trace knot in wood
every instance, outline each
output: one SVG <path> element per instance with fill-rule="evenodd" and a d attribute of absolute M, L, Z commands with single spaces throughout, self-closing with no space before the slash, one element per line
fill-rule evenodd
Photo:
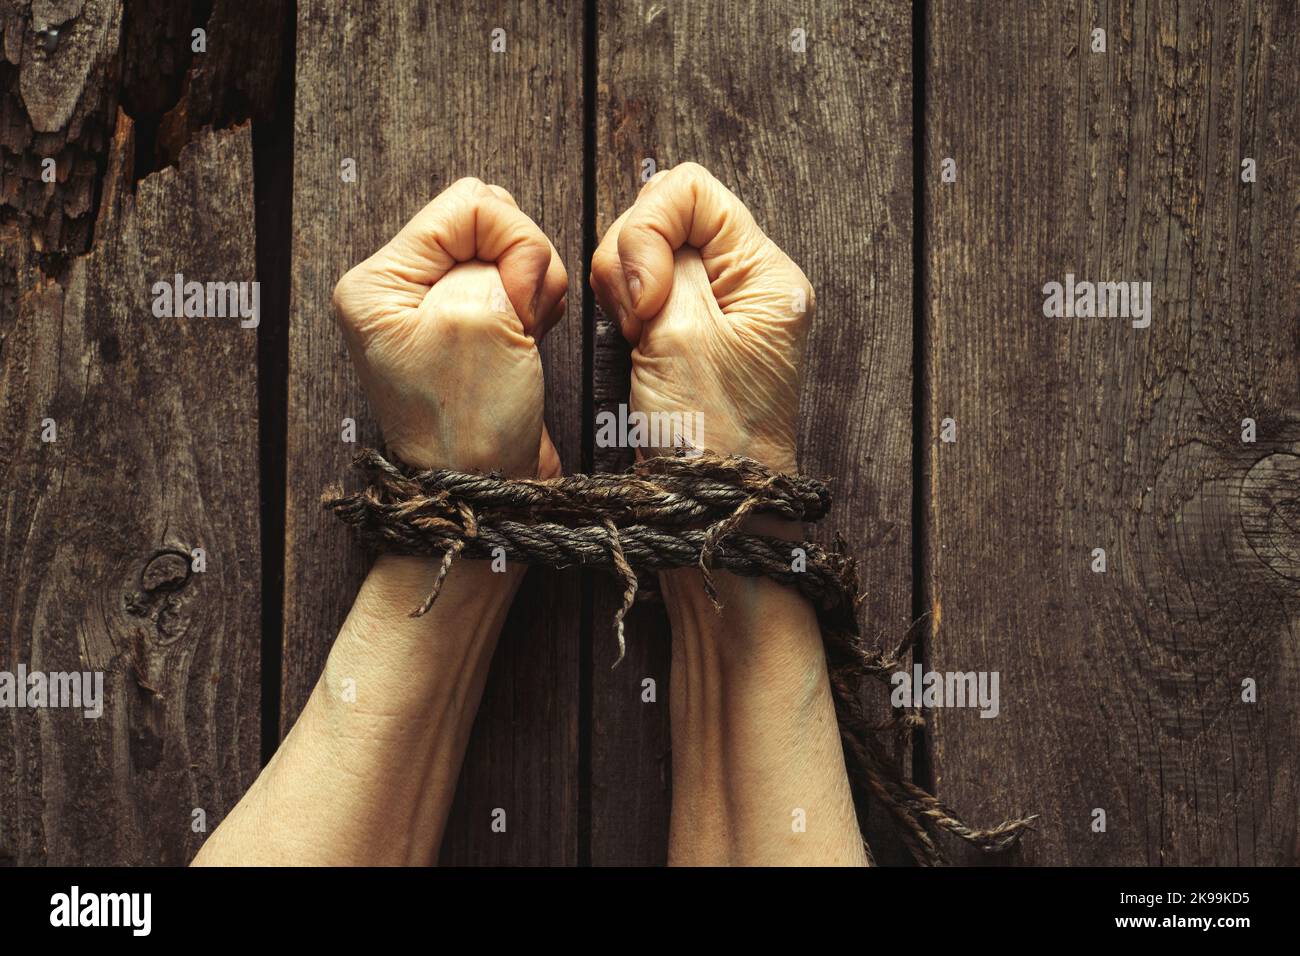
<path fill-rule="evenodd" d="M 1300 581 L 1300 455 L 1278 452 L 1262 458 L 1251 468 L 1242 481 L 1240 507 L 1243 532 L 1254 553 L 1275 573 L 1292 581 Z"/>
<path fill-rule="evenodd" d="M 146 564 L 141 573 L 141 590 L 150 595 L 178 590 L 187 584 L 190 576 L 190 557 L 182 552 L 173 550 L 167 550 L 154 555 Z"/>

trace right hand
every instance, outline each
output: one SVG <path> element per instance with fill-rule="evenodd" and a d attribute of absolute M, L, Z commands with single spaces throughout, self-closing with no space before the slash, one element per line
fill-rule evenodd
<path fill-rule="evenodd" d="M 591 286 L 605 311 L 618 317 L 622 332 L 634 349 L 630 404 L 633 411 L 703 413 L 704 446 L 714 452 L 744 454 L 780 471 L 793 472 L 799 392 L 806 332 L 814 307 L 814 292 L 800 268 L 763 233 L 741 201 L 699 164 L 686 163 L 657 174 L 646 183 L 633 206 L 611 225 L 592 258 Z"/>

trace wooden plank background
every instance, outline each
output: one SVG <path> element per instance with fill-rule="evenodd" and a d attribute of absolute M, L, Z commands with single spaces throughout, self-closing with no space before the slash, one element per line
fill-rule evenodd
<path fill-rule="evenodd" d="M 930 741 L 940 797 L 987 818 L 1028 811 L 1043 815 L 1022 860 L 1047 864 L 1274 864 L 1297 861 L 1300 583 L 1295 514 L 1300 484 L 1300 342 L 1297 331 L 1296 159 L 1300 145 L 1296 4 L 1169 3 L 973 5 L 939 0 L 929 6 L 926 202 L 929 427 L 955 418 L 957 441 L 929 443 L 927 575 L 933 610 L 930 663 L 938 671 L 1000 671 L 1001 715 L 982 720 L 974 710 L 936 711 Z M 1152 282 L 1153 318 L 1145 330 L 1121 318 L 1045 319 L 1042 287 L 1069 274 L 1079 279 Z M 957 182 L 941 183 L 939 163 L 948 156 L 957 161 Z M 1243 418 L 1259 423 L 1255 444 L 1241 441 Z M 1241 182 L 1241 161 L 1257 162 L 1258 182 Z M 1092 53 L 1092 29 L 1106 30 L 1106 53 Z M 1246 677 L 1258 683 L 1258 703 L 1241 701 Z M 1092 571 L 1094 547 L 1106 550 L 1106 572 Z M 1096 809 L 1106 811 L 1105 832 L 1092 831 Z"/>
<path fill-rule="evenodd" d="M 246 129 L 203 136 L 182 154 L 179 168 L 154 175 L 129 194 L 129 165 L 110 169 L 95 231 L 107 237 L 70 264 L 62 280 L 44 275 L 22 231 L 4 228 L 6 266 L 17 285 L 17 306 L 0 327 L 5 353 L 0 406 L 10 410 L 4 437 L 5 520 L 0 567 L 0 618 L 5 636 L 0 669 L 103 673 L 103 716 L 86 720 L 81 710 L 0 710 L 0 848 L 6 861 L 22 864 L 184 864 L 206 837 L 192 826 L 196 809 L 215 825 L 250 785 L 258 768 L 260 615 L 255 595 L 260 577 L 256 497 L 256 332 L 240 328 L 238 319 L 154 319 L 149 288 L 180 273 L 200 280 L 247 281 L 254 277 L 250 136 Z M 121 117 L 114 157 L 130 163 L 130 121 Z M 41 443 L 42 422 L 57 424 L 57 442 Z M 193 548 L 205 551 L 204 571 L 190 571 Z M 228 227 L 217 234 L 205 225 L 219 217 Z"/>
<path fill-rule="evenodd" d="M 626 463 L 592 444 L 595 412 L 626 400 L 628 350 L 588 299 L 584 267 L 592 242 L 635 197 L 645 167 L 700 161 L 732 189 L 810 277 L 818 294 L 801 409 L 801 468 L 835 478 L 836 507 L 816 538 L 842 533 L 863 564 L 868 634 L 893 642 L 924 615 L 923 662 L 938 670 L 998 670 L 1002 713 L 933 710 L 913 776 L 978 824 L 1029 811 L 1041 820 L 1013 864 L 1296 863 L 1300 581 L 1300 325 L 1297 321 L 1297 15 L 1295 2 L 958 3 L 587 0 L 453 6 L 428 0 L 179 5 L 157 0 L 68 0 L 49 24 L 42 4 L 0 9 L 0 669 L 104 670 L 108 708 L 97 722 L 62 711 L 0 710 L 0 863 L 179 863 L 196 852 L 195 807 L 215 826 L 300 710 L 365 569 L 364 558 L 318 508 L 320 490 L 343 475 L 354 449 L 340 440 L 344 417 L 360 423 L 358 445 L 376 437 L 328 307 L 332 284 L 452 180 L 467 174 L 506 186 L 555 242 L 571 273 L 570 316 L 544 343 L 548 424 L 568 471 Z M 668 634 L 661 608 L 645 603 L 628 620 L 628 658 L 612 672 L 614 590 L 599 576 L 531 571 L 505 629 L 471 743 L 442 858 L 455 863 L 652 864 L 665 860 L 670 792 L 667 714 Z M 263 324 L 256 333 L 208 320 L 154 320 L 148 286 L 178 270 L 197 278 L 263 280 Z M 1153 282 L 1154 318 L 1146 330 L 1119 319 L 1044 319 L 1042 286 L 1066 277 Z M 887 824 L 871 821 L 868 835 L 880 863 L 906 861 Z M 206 548 L 209 570 L 184 577 L 176 553 Z M 509 837 L 490 834 L 489 811 L 510 809 Z M 58 420 L 59 443 L 39 442 L 43 418 Z M 657 679 L 659 703 L 641 703 L 642 678 Z M 57 183 L 40 180 L 43 157 L 56 158 Z M 955 419 L 957 442 L 939 441 L 942 419 Z M 1257 182 L 1240 180 L 1244 157 L 1256 159 Z M 1106 573 L 1089 570 L 1096 547 L 1106 549 Z M 190 48 L 193 27 L 206 28 L 206 51 Z M 1095 27 L 1106 30 L 1106 53 L 1091 52 Z"/>
<path fill-rule="evenodd" d="M 73 710 L 0 710 L 0 864 L 180 864 L 190 859 L 216 824 L 254 779 L 258 768 L 260 646 L 256 333 L 231 319 L 155 319 L 152 284 L 180 273 L 202 282 L 255 280 L 252 136 L 248 127 L 198 134 L 174 156 L 178 167 L 150 173 L 136 168 L 137 146 L 133 121 L 117 109 L 119 4 L 89 1 L 62 25 L 60 45 L 45 51 L 24 22 L 5 23 L 5 147 L 22 144 L 20 161 L 5 163 L 6 214 L 0 220 L 0 469 L 4 498 L 0 543 L 0 671 L 103 672 L 104 714 L 92 720 Z M 59 181 L 38 187 L 41 157 L 55 157 Z M 42 443 L 42 422 L 51 417 L 57 425 L 57 442 Z M 95 188 L 87 188 L 96 150 L 105 166 Z M 205 550 L 206 570 L 189 571 L 192 548 Z"/>

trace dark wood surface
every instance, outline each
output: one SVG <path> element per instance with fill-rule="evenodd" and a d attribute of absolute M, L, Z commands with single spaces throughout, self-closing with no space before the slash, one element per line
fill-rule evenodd
<path fill-rule="evenodd" d="M 188 24 L 160 31 L 152 17 L 128 24 L 119 0 L 86 0 L 55 5 L 6 5 L 0 15 L 3 43 L 0 82 L 0 469 L 5 505 L 0 534 L 0 671 L 103 672 L 105 712 L 96 720 L 72 710 L 0 710 L 0 864 L 185 863 L 250 783 L 258 770 L 262 615 L 258 488 L 258 333 L 231 319 L 155 318 L 151 285 L 179 273 L 200 281 L 250 281 L 256 279 L 253 136 L 237 110 L 222 111 L 219 132 L 206 131 L 211 103 L 190 109 L 183 87 L 192 76 Z M 237 30 L 214 35 L 206 75 L 224 89 Z M 178 108 L 193 120 L 176 126 L 166 156 L 156 161 L 152 145 L 161 115 Z M 57 423 L 57 442 L 41 443 L 42 421 Z M 205 571 L 188 570 L 194 547 L 205 550 Z M 147 105 L 132 98 L 141 86 L 160 90 Z M 41 179 L 45 158 L 55 159 L 56 182 Z M 275 3 L 242 25 L 262 28 Z M 218 0 L 210 14 L 219 21 L 228 5 Z M 153 57 L 136 57 L 146 39 Z"/>
<path fill-rule="evenodd" d="M 359 422 L 358 445 L 377 438 L 329 309 L 332 284 L 452 180 L 468 174 L 506 186 L 553 239 L 570 270 L 570 316 L 544 343 L 548 424 L 568 470 L 621 468 L 626 457 L 592 446 L 595 412 L 626 400 L 628 350 L 587 299 L 584 255 L 640 187 L 644 161 L 706 164 L 803 268 L 818 292 L 801 407 L 801 468 L 833 479 L 836 503 L 817 540 L 843 535 L 862 564 L 867 635 L 893 643 L 920 616 L 924 665 L 943 671 L 999 671 L 1000 716 L 932 709 L 913 776 L 976 824 L 1037 812 L 1039 828 L 1009 862 L 1025 864 L 1249 864 L 1297 862 L 1300 590 L 1300 324 L 1295 306 L 1299 24 L 1295 2 L 1054 4 L 928 2 L 916 31 L 910 5 L 785 0 L 491 4 L 73 0 L 0 8 L 0 669 L 103 670 L 108 709 L 97 721 L 69 711 L 0 710 L 0 863 L 184 863 L 202 843 L 192 812 L 218 823 L 302 708 L 367 563 L 318 506 L 321 489 L 344 475 L 354 448 L 339 440 L 343 417 Z M 601 576 L 532 571 L 520 592 L 494 662 L 443 850 L 448 863 L 656 864 L 665 860 L 669 802 L 668 634 L 661 607 L 644 603 L 628 618 L 628 657 L 613 671 L 615 589 Z M 179 271 L 200 279 L 263 280 L 263 328 L 152 316 L 150 284 Z M 1147 330 L 1119 318 L 1045 319 L 1042 286 L 1077 279 L 1151 281 L 1155 314 Z M 872 818 L 868 835 L 880 863 L 907 862 L 887 823 Z M 177 554 L 204 547 L 207 571 L 183 575 Z M 34 31 L 47 8 L 61 19 L 55 43 Z M 488 828 L 496 806 L 510 809 L 509 838 Z M 58 443 L 39 442 L 45 417 L 58 421 Z M 1090 52 L 1092 28 L 1106 29 L 1107 53 Z M 207 52 L 189 49 L 194 26 L 207 29 Z M 644 677 L 658 682 L 658 702 L 641 702 Z M 1257 182 L 1240 181 L 1243 158 L 1257 161 Z M 57 182 L 40 180 L 44 157 L 56 158 Z M 1106 573 L 1089 570 L 1096 547 L 1106 549 Z M 342 160 L 355 159 L 357 182 L 341 180 Z M 938 439 L 951 416 L 958 441 Z"/>
<path fill-rule="evenodd" d="M 246 281 L 255 278 L 251 138 L 248 128 L 201 135 L 180 154 L 179 167 L 153 174 L 131 191 L 131 123 L 123 115 L 111 151 L 91 252 L 73 259 L 53 278 L 17 224 L 3 225 L 0 408 L 5 409 L 0 455 L 6 504 L 0 555 L 0 671 L 103 672 L 104 712 L 88 720 L 79 709 L 0 710 L 0 862 L 23 864 L 186 863 L 207 836 L 192 826 L 197 809 L 210 832 L 257 774 L 259 747 L 260 606 L 256 600 L 260 577 L 257 488 L 256 331 L 240 328 L 237 318 L 154 318 L 150 287 L 179 273 L 197 280 Z M 49 417 L 57 424 L 57 442 L 41 443 L 42 422 Z M 190 571 L 193 548 L 205 550 L 205 571 Z"/>
<path fill-rule="evenodd" d="M 376 437 L 330 307 L 330 293 L 342 272 L 377 249 L 439 191 L 466 174 L 506 187 L 549 236 L 570 268 L 570 302 L 582 300 L 582 21 L 580 4 L 456 8 L 440 4 L 342 5 L 332 2 L 299 2 L 288 446 L 288 500 L 282 726 L 287 730 L 307 698 L 368 563 L 341 525 L 319 507 L 321 490 L 343 477 L 357 448 Z M 575 863 L 578 850 L 578 758 L 580 579 L 576 574 L 533 570 L 520 591 L 497 652 L 462 773 L 457 804 L 446 831 L 444 861 L 464 863 Z M 547 424 L 567 469 L 578 470 L 582 429 L 582 321 L 577 309 L 543 342 Z M 512 823 L 507 837 L 490 832 L 491 812 L 505 807 Z M 340 440 L 344 417 L 363 425 L 355 447 Z M 505 29 L 506 51 L 490 52 L 491 30 Z M 340 162 L 355 159 L 357 182 L 341 181 Z"/>
<path fill-rule="evenodd" d="M 935 711 L 931 741 L 939 796 L 981 817 L 1036 811 L 1042 817 L 1020 860 L 1036 864 L 1272 864 L 1297 862 L 1300 578 L 1295 515 L 1300 483 L 1300 342 L 1297 338 L 1295 205 L 1300 121 L 1296 5 L 1244 3 L 977 5 L 939 0 L 929 10 L 926 206 L 929 445 L 927 584 L 932 598 L 931 666 L 940 671 L 1000 671 L 1001 714 L 984 720 L 973 710 Z M 1043 285 L 1077 279 L 1151 281 L 1154 305 L 1149 329 L 1120 318 L 1044 318 Z M 944 417 L 957 420 L 956 443 L 934 440 Z M 940 161 L 957 159 L 958 181 L 940 182 Z M 1091 52 L 1092 28 L 1106 29 L 1107 53 Z M 1242 159 L 1258 162 L 1258 182 L 1241 182 Z M 1241 442 L 1243 418 L 1259 423 L 1256 443 Z M 1258 682 L 1258 703 L 1241 701 L 1246 678 Z M 1094 547 L 1106 550 L 1106 572 L 1091 571 Z M 1106 811 L 1106 832 L 1091 829 L 1097 808 Z"/>
<path fill-rule="evenodd" d="M 600 9 L 596 159 L 598 236 L 636 198 L 647 158 L 660 170 L 690 160 L 706 166 L 752 210 L 760 226 L 801 266 L 816 290 L 817 306 L 809 337 L 801 414 L 800 466 L 806 473 L 835 477 L 833 515 L 816 529 L 817 540 L 831 544 L 837 531 L 851 542 L 870 594 L 864 610 L 867 632 L 897 641 L 907 631 L 911 614 L 911 497 L 912 287 L 911 18 L 907 4 L 798 3 L 701 5 L 631 2 L 605 5 Z M 592 857 L 595 863 L 656 863 L 665 860 L 669 795 L 667 698 L 669 633 L 662 609 L 640 607 L 628 626 L 628 657 L 611 673 L 617 650 L 608 629 L 618 598 L 616 587 L 600 581 L 593 632 Z M 626 401 L 628 366 L 624 341 L 608 323 L 596 331 L 596 411 Z M 641 703 L 642 678 L 653 677 L 661 690 L 656 704 Z M 871 835 L 886 859 L 895 847 L 884 828 Z M 792 50 L 792 30 L 804 30 L 806 50 Z M 625 462 L 597 455 L 602 470 Z"/>

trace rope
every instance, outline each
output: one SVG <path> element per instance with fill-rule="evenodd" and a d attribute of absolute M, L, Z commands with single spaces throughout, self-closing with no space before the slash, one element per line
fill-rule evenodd
<path fill-rule="evenodd" d="M 920 713 L 906 712 L 881 725 L 872 723 L 862 701 L 864 677 L 888 683 L 915 639 L 912 631 L 889 653 L 864 645 L 856 622 L 860 596 L 856 564 L 840 539 L 832 551 L 816 544 L 742 533 L 738 529 L 749 514 L 769 514 L 801 522 L 818 520 L 828 512 L 832 500 L 825 482 L 773 472 L 751 459 L 707 453 L 658 457 L 638 462 L 626 473 L 565 476 L 557 479 L 506 479 L 499 475 L 409 468 L 369 449 L 353 461 L 369 478 L 368 487 L 347 495 L 339 488 L 326 493 L 322 502 L 373 551 L 441 557 L 429 594 L 411 616 L 422 616 L 431 608 L 455 559 L 497 559 L 550 566 L 596 568 L 616 575 L 624 584 L 623 600 L 613 623 L 621 663 L 626 650 L 623 620 L 641 591 L 637 574 L 698 565 L 710 600 L 720 608 L 712 574 L 718 569 L 746 576 L 763 576 L 798 590 L 818 611 L 839 726 L 859 818 L 864 820 L 869 799 L 880 803 L 895 821 L 906 846 L 920 865 L 941 865 L 947 861 L 934 836 L 945 832 L 985 852 L 998 853 L 1015 846 L 1036 817 L 1012 819 L 987 829 L 971 827 L 935 797 L 908 780 L 899 761 L 890 756 L 881 739 L 894 734 L 897 752 L 909 752 L 912 731 L 926 723 Z M 803 570 L 791 567 L 795 547 L 803 550 Z"/>

